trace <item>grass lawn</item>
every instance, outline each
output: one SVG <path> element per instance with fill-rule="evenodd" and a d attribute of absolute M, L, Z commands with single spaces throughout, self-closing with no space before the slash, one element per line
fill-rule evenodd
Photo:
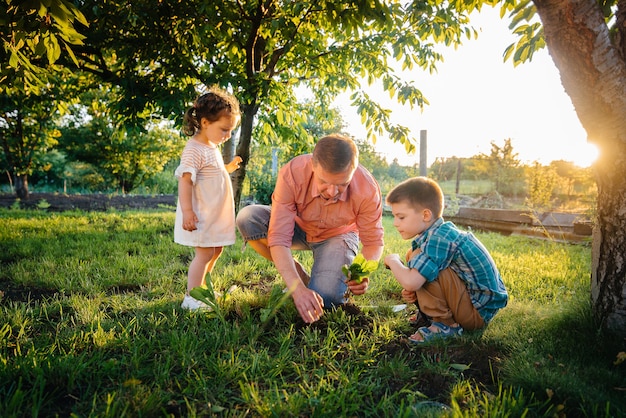
<path fill-rule="evenodd" d="M 327 312 L 315 325 L 301 322 L 272 265 L 238 243 L 226 249 L 212 276 L 214 288 L 225 293 L 215 313 L 190 313 L 180 308 L 193 250 L 173 243 L 174 210 L 130 211 L 48 213 L 42 210 L 0 209 L 0 417 L 32 417 L 287 416 L 335 417 L 344 416 L 481 416 L 485 417 L 518 416 L 616 417 L 626 415 L 626 362 L 619 361 L 626 349 L 624 341 L 599 331 L 592 317 L 590 303 L 590 244 L 573 245 L 521 237 L 476 232 L 497 262 L 512 299 L 483 333 L 469 333 L 454 341 L 423 348 L 411 345 L 406 337 L 414 331 L 407 321 L 411 308 L 395 313 L 391 306 L 401 303 L 399 287 L 389 272 L 381 267 L 373 274 L 370 291 L 345 308 Z M 405 253 L 407 248 L 386 217 L 386 252 Z M 305 266 L 311 264 L 310 253 L 297 253 Z"/>

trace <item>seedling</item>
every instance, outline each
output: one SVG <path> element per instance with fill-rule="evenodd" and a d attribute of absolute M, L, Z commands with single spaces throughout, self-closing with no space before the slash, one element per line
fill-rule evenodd
<path fill-rule="evenodd" d="M 214 291 L 210 277 L 210 274 L 207 274 L 206 284 L 201 286 L 196 287 L 190 290 L 189 294 L 196 299 L 206 304 L 214 310 L 214 312 L 219 313 L 219 301 L 224 302 L 228 296 L 232 293 L 237 289 L 237 285 L 232 285 L 223 295 L 219 292 Z"/>
<path fill-rule="evenodd" d="M 362 254 L 358 254 L 354 259 L 350 266 L 346 265 L 342 266 L 342 272 L 346 277 L 348 281 L 355 281 L 360 284 L 362 282 L 363 278 L 367 277 L 378 268 L 378 261 L 371 260 L 367 261 Z"/>
<path fill-rule="evenodd" d="M 211 286 L 202 285 L 202 286 L 196 287 L 190 290 L 189 294 L 194 298 L 204 303 L 213 309 L 217 308 L 217 296 L 213 290 Z"/>

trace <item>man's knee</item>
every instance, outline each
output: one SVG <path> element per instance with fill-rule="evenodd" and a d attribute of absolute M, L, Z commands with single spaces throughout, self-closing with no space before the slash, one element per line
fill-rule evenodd
<path fill-rule="evenodd" d="M 236 224 L 239 229 L 242 226 L 244 226 L 249 223 L 251 219 L 254 215 L 255 209 L 254 211 L 253 205 L 249 205 L 251 206 L 246 206 L 240 209 L 237 215 L 236 220 Z"/>
<path fill-rule="evenodd" d="M 257 240 L 266 237 L 269 224 L 270 212 L 270 207 L 262 205 L 251 205 L 240 209 L 236 219 L 236 225 L 240 233 L 245 241 Z"/>

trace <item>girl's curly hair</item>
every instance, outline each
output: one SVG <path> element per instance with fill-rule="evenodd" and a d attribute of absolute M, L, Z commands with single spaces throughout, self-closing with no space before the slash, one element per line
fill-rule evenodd
<path fill-rule="evenodd" d="M 185 112 L 183 123 L 183 133 L 188 136 L 193 136 L 200 128 L 200 123 L 203 118 L 211 122 L 215 122 L 225 115 L 236 117 L 240 116 L 241 114 L 238 100 L 231 94 L 217 87 L 212 87 L 208 92 L 203 94 L 196 99 L 193 106 Z"/>

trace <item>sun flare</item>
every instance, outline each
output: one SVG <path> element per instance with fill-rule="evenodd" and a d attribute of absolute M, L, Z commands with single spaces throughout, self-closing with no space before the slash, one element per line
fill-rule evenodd
<path fill-rule="evenodd" d="M 599 151 L 596 145 L 590 143 L 586 143 L 584 147 L 581 147 L 580 152 L 576 153 L 575 159 L 573 162 L 577 165 L 581 167 L 588 167 L 592 165 L 597 159 L 599 155 Z"/>

